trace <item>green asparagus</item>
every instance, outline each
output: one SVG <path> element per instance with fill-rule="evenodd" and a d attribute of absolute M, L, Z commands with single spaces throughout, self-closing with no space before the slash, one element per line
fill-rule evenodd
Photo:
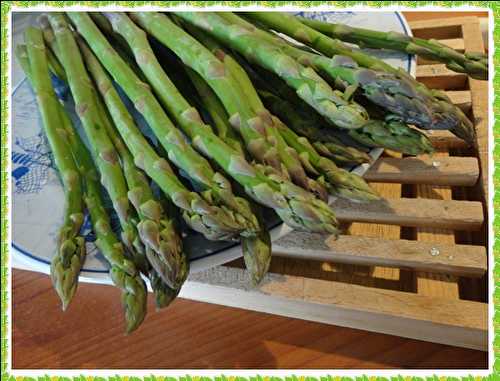
<path fill-rule="evenodd" d="M 84 178 L 85 186 L 85 202 L 90 215 L 94 231 L 97 238 L 96 245 L 111 266 L 110 273 L 113 283 L 122 290 L 122 302 L 125 314 L 126 332 L 130 333 L 138 327 L 145 318 L 147 293 L 146 287 L 133 262 L 127 259 L 125 248 L 112 231 L 109 217 L 104 207 L 98 173 L 90 153 L 74 129 L 70 120 L 63 107 L 59 104 L 61 113 L 63 117 L 63 122 L 74 157 Z"/>
<path fill-rule="evenodd" d="M 79 233 L 84 218 L 83 211 L 84 207 L 83 200 L 82 181 L 76 164 L 72 156 L 70 148 L 65 141 L 64 130 L 61 129 L 62 121 L 58 111 L 58 102 L 50 80 L 45 45 L 40 31 L 31 27 L 26 30 L 25 37 L 28 47 L 17 45 L 16 50 L 16 55 L 27 77 L 31 83 L 37 99 L 42 118 L 45 133 L 51 147 L 57 169 L 61 175 L 65 196 L 64 220 L 63 225 L 59 228 L 56 251 L 51 263 L 51 276 L 54 287 L 61 300 L 63 311 L 67 308 L 77 289 L 78 277 L 86 255 L 84 238 Z"/>
<path fill-rule="evenodd" d="M 330 188 L 334 193 L 362 200 L 368 200 L 378 198 L 367 184 L 362 179 L 355 175 L 338 168 L 332 161 L 326 158 L 320 158 L 316 150 L 307 142 L 287 139 L 281 132 L 288 129 L 280 120 L 271 115 L 267 109 L 265 108 L 245 70 L 229 55 L 224 53 L 222 49 L 215 43 L 211 41 L 211 48 L 216 52 L 216 56 L 221 57 L 229 72 L 238 84 L 245 99 L 256 114 L 263 116 L 262 120 L 266 121 L 268 131 L 273 132 L 272 136 L 276 139 L 278 150 L 285 150 L 294 153 L 300 161 L 299 163 L 300 169 L 304 168 L 309 173 L 318 177 L 322 183 L 328 186 L 330 182 L 335 181 Z M 286 136 L 295 135 L 291 130 Z M 199 34 L 195 35 L 200 38 Z"/>
<path fill-rule="evenodd" d="M 243 69 L 230 55 L 226 54 L 218 45 L 214 45 L 212 49 L 215 56 L 221 60 L 232 77 L 235 84 L 239 85 L 240 92 L 248 102 L 249 106 L 255 114 L 260 116 L 264 126 L 265 134 L 268 140 L 272 143 L 271 147 L 275 148 L 279 158 L 280 166 L 274 169 L 280 170 L 283 167 L 282 173 L 289 175 L 293 182 L 314 194 L 319 198 L 326 201 L 328 198 L 328 194 L 322 178 L 315 180 L 308 176 L 299 155 L 297 151 L 288 144 L 279 133 L 275 125 L 275 120 L 264 106 L 247 75 Z M 201 34 L 198 38 L 199 42 L 204 42 L 208 41 L 205 37 L 202 41 Z M 254 142 L 253 138 L 247 143 L 250 148 Z"/>
<path fill-rule="evenodd" d="M 339 55 L 347 56 L 353 59 L 358 65 L 378 71 L 382 71 L 394 74 L 399 78 L 405 79 L 411 83 L 422 98 L 426 98 L 430 100 L 430 105 L 432 116 L 432 124 L 428 127 L 431 129 L 449 129 L 459 137 L 465 140 L 470 144 L 474 143 L 475 133 L 474 128 L 471 122 L 459 108 L 453 105 L 445 95 L 440 91 L 428 89 L 424 84 L 418 82 L 407 73 L 386 63 L 380 59 L 369 55 L 361 51 L 352 49 L 340 41 L 331 38 L 322 34 L 302 23 L 292 15 L 278 12 L 262 12 L 259 20 L 274 29 L 282 32 L 312 47 L 328 57 Z"/>
<path fill-rule="evenodd" d="M 245 191 L 258 202 L 275 209 L 285 222 L 296 228 L 315 231 L 336 232 L 336 221 L 333 213 L 327 205 L 314 198 L 308 193 L 288 182 L 276 179 L 271 176 L 266 176 L 246 162 L 244 158 L 215 136 L 217 143 L 212 148 L 221 149 L 213 159 L 233 177 L 245 187 Z M 86 14 L 73 12 L 69 15 L 79 32 L 88 41 L 92 41 L 91 47 L 119 84 L 127 85 L 136 83 L 134 74 L 113 52 L 112 48 L 103 38 L 99 31 Z M 137 146 L 138 152 L 142 151 L 143 143 Z M 139 85 L 142 96 L 145 87 Z M 127 144 L 129 139 L 123 137 Z M 129 148 L 134 154 L 134 149 Z M 168 186 L 165 190 L 169 192 Z"/>
<path fill-rule="evenodd" d="M 314 146 L 321 151 L 325 148 L 313 142 L 319 142 L 339 144 L 339 140 L 344 144 L 361 148 L 356 142 L 367 147 L 378 147 L 385 148 L 411 155 L 415 155 L 433 152 L 432 144 L 424 134 L 399 121 L 390 119 L 380 120 L 381 114 L 376 107 L 365 107 L 373 119 L 369 120 L 364 126 L 355 130 L 336 130 L 323 118 L 310 107 L 289 91 L 286 85 L 279 78 L 268 72 L 251 67 L 245 62 L 241 61 L 245 66 L 247 73 L 252 76 L 252 80 L 264 93 L 263 99 L 269 103 L 270 109 L 276 112 L 296 133 L 305 137 L 312 141 Z"/>
<path fill-rule="evenodd" d="M 136 61 L 149 81 L 163 105 L 167 109 L 174 120 L 191 139 L 192 143 L 203 154 L 215 146 L 211 128 L 203 123 L 196 109 L 187 102 L 165 73 L 156 58 L 150 46 L 145 32 L 134 24 L 124 13 L 104 13 L 110 21 L 114 30 L 127 41 L 135 57 Z M 257 221 L 245 199 L 235 196 L 232 191 L 230 183 L 222 174 L 213 171 L 208 161 L 201 156 L 188 144 L 173 144 L 167 136 L 174 137 L 177 142 L 182 140 L 181 134 L 174 126 L 161 125 L 152 125 L 155 133 L 166 150 L 170 159 L 178 166 L 185 171 L 197 182 L 211 190 L 213 198 L 218 200 L 232 210 L 246 228 L 241 234 L 249 236 L 254 235 L 257 228 Z"/>
<path fill-rule="evenodd" d="M 135 237 L 130 238 L 134 244 L 136 254 L 136 265 L 145 275 L 149 273 L 149 264 L 170 287 L 177 287 L 182 253 L 182 244 L 179 236 L 175 231 L 172 221 L 166 216 L 161 205 L 155 198 L 146 177 L 135 165 L 133 157 L 125 145 L 116 128 L 109 119 L 107 112 L 99 98 L 98 105 L 102 111 L 105 128 L 119 155 L 128 187 L 128 197 L 138 214 L 139 220 L 135 222 L 141 243 L 137 242 Z M 80 44 L 80 49 L 89 48 Z"/>
<path fill-rule="evenodd" d="M 209 194 L 203 194 L 203 199 L 199 194 L 189 191 L 178 179 L 166 161 L 158 156 L 135 125 L 130 115 L 121 101 L 110 80 L 97 58 L 93 57 L 93 67 L 100 75 L 93 74 L 119 131 L 135 159 L 136 165 L 144 170 L 161 188 L 171 199 L 175 205 L 183 210 L 183 218 L 193 229 L 203 234 L 210 239 L 231 239 L 243 230 L 233 213 L 225 207 L 213 204 Z M 128 90 L 135 105 L 149 120 L 159 125 L 172 125 L 168 119 L 146 84 L 140 81 L 129 66 L 121 59 L 94 24 L 87 14 L 78 12 L 72 12 L 67 15 L 77 27 L 78 31 L 85 39 L 93 51 L 115 78 L 119 84 L 124 86 L 124 90 Z M 179 144 L 185 144 L 183 139 Z"/>
<path fill-rule="evenodd" d="M 75 101 L 75 110 L 80 119 L 93 151 L 93 155 L 101 176 L 101 182 L 110 196 L 114 208 L 118 216 L 122 230 L 122 239 L 130 253 L 135 253 L 137 248 L 134 244 L 138 235 L 133 219 L 133 212 L 128 199 L 126 183 L 116 150 L 106 131 L 104 121 L 93 91 L 91 82 L 86 70 L 76 42 L 63 14 L 51 13 L 48 17 L 56 38 L 57 47 L 60 51 L 60 58 L 68 79 L 68 83 Z"/>
<path fill-rule="evenodd" d="M 488 56 L 481 52 L 476 53 L 470 52 L 461 53 L 445 45 L 434 39 L 427 40 L 402 34 L 395 31 L 385 32 L 353 27 L 344 24 L 330 23 L 318 20 L 314 20 L 303 17 L 298 17 L 299 21 L 308 26 L 330 37 L 351 43 L 356 44 L 361 47 L 384 49 L 394 50 L 417 55 L 428 59 L 445 63 L 449 69 L 458 72 L 467 74 L 476 79 L 483 80 L 488 80 Z"/>
<path fill-rule="evenodd" d="M 64 135 L 68 145 L 69 156 L 76 161 L 75 172 L 82 175 L 84 186 L 84 200 L 90 213 L 97 239 L 96 244 L 100 250 L 112 266 L 111 272 L 113 280 L 118 287 L 122 289 L 122 299 L 124 303 L 126 323 L 126 331 L 130 332 L 137 328 L 144 318 L 146 310 L 146 288 L 133 263 L 126 259 L 123 247 L 111 230 L 109 218 L 104 208 L 96 169 L 92 161 L 90 154 L 74 129 L 71 122 L 62 105 L 57 100 L 54 95 L 54 107 L 51 115 L 60 118 L 59 129 L 60 135 Z M 73 294 L 77 284 L 71 285 L 67 274 L 62 273 L 64 262 L 60 260 L 59 264 L 54 262 L 51 268 L 53 279 L 55 270 L 57 279 L 62 280 L 66 277 L 65 286 L 70 286 L 69 292 L 63 290 L 63 295 L 69 296 Z M 72 261 L 73 268 L 80 270 L 84 257 L 84 251 L 80 251 L 81 256 L 75 257 Z M 84 242 L 81 236 L 81 249 L 84 250 Z M 63 300 L 63 308 L 66 308 L 68 301 Z M 43 46 L 43 42 L 38 41 L 37 46 Z M 56 290 L 60 293 L 60 289 L 56 284 Z M 22 46 L 19 50 L 22 57 Z M 20 63 L 24 62 L 21 56 Z M 78 218 L 72 218 L 76 222 Z M 80 220 L 83 221 L 83 214 Z"/>
<path fill-rule="evenodd" d="M 341 92 L 332 90 L 328 84 L 311 68 L 303 66 L 287 55 L 281 52 L 280 48 L 260 38 L 254 29 L 245 28 L 218 14 L 207 12 L 174 12 L 178 16 L 208 33 L 242 54 L 249 60 L 256 63 L 277 74 L 285 80 L 296 92 L 301 98 L 333 123 L 343 128 L 356 128 L 363 124 L 368 118 L 364 109 L 358 105 L 345 100 Z"/>
<path fill-rule="evenodd" d="M 247 29 L 254 29 L 259 36 L 280 47 L 282 51 L 305 66 L 314 68 L 318 72 L 329 78 L 344 90 L 351 92 L 359 88 L 364 96 L 377 105 L 396 115 L 404 122 L 426 128 L 432 123 L 432 118 L 430 106 L 430 99 L 419 94 L 409 81 L 398 78 L 392 74 L 361 68 L 349 57 L 337 55 L 332 58 L 319 55 L 291 44 L 273 33 L 258 29 L 250 23 L 229 12 L 225 17 Z M 273 17 L 251 12 L 247 16 L 265 20 L 269 23 L 268 19 L 273 20 Z"/>

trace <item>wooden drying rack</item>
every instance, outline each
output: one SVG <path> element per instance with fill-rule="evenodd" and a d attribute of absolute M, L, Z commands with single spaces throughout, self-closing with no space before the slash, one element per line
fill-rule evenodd
<path fill-rule="evenodd" d="M 250 285 L 241 260 L 192 275 L 182 290 L 181 297 L 281 315 L 487 351 L 488 335 L 487 247 L 488 157 L 488 84 L 448 70 L 445 65 L 418 59 L 417 79 L 429 87 L 445 90 L 451 99 L 474 121 L 477 134 L 477 147 L 469 148 L 448 132 L 435 132 L 428 134 L 438 151 L 431 157 L 409 158 L 387 151 L 364 176 L 385 199 L 379 202 L 360 204 L 339 200 L 333 206 L 344 227 L 345 234 L 335 241 L 324 235 L 294 232 L 273 243 L 274 256 L 270 272 L 259 287 L 254 288 Z M 483 51 L 483 42 L 477 18 L 463 17 L 443 20 L 418 21 L 410 23 L 414 36 L 437 39 L 458 50 Z"/>

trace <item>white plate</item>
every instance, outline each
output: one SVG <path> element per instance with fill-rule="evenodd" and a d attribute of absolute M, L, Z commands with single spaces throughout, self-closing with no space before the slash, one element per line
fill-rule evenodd
<path fill-rule="evenodd" d="M 63 218 L 63 189 L 51 161 L 49 148 L 45 140 L 35 98 L 17 62 L 13 59 L 13 85 L 12 119 L 13 123 L 12 144 L 12 228 L 13 266 L 15 267 L 48 273 L 50 261 L 55 248 L 55 238 L 57 230 Z M 329 21 L 336 21 L 351 25 L 386 31 L 392 30 L 409 35 L 410 30 L 402 15 L 396 12 L 306 12 L 301 14 L 308 17 Z M 242 255 L 238 244 L 216 243 L 205 241 L 198 235 L 190 235 L 186 241 L 191 259 L 191 271 L 195 272 L 224 263 Z M 89 219 L 87 217 L 82 230 L 87 242 L 87 258 L 81 276 L 82 281 L 97 282 L 107 282 L 108 265 L 95 247 Z M 416 66 L 414 57 L 404 54 L 373 51 L 369 52 L 382 58 L 392 65 L 400 67 L 414 75 Z M 13 13 L 13 46 L 23 42 L 23 31 L 29 24 L 35 24 L 37 13 Z M 276 239 L 291 231 L 286 225 L 275 223 L 271 231 L 272 238 Z M 368 165 L 362 165 L 352 170 L 361 175 L 368 169 Z M 370 153 L 375 160 L 381 153 L 382 149 L 374 149 Z"/>

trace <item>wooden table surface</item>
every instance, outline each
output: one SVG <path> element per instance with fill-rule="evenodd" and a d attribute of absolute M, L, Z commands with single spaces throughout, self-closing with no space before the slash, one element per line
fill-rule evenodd
<path fill-rule="evenodd" d="M 149 304 L 149 314 L 140 329 L 130 336 L 125 336 L 118 290 L 109 286 L 81 284 L 74 302 L 64 314 L 60 309 L 59 302 L 47 276 L 25 271 L 13 270 L 12 284 L 13 294 L 13 369 L 36 368 L 134 368 L 138 369 L 189 368 L 322 368 L 330 369 L 355 368 L 468 368 L 487 368 L 487 353 L 368 332 L 180 299 L 175 301 L 166 311 L 154 312 L 152 299 Z M 465 13 L 404 12 L 408 20 L 463 16 Z M 486 16 L 480 12 L 475 12 L 474 16 Z"/>
<path fill-rule="evenodd" d="M 13 368 L 159 368 L 379 368 L 487 368 L 487 353 L 328 325 L 238 309 L 178 299 L 166 310 L 155 312 L 153 302 L 150 298 L 148 317 L 138 331 L 125 337 L 118 291 L 115 287 L 81 284 L 74 302 L 64 314 L 60 309 L 59 302 L 47 276 L 25 271 L 13 270 Z"/>

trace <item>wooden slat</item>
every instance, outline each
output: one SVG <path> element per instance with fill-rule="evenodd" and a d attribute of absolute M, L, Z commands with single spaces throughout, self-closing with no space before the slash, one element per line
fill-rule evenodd
<path fill-rule="evenodd" d="M 444 39 L 462 37 L 461 26 L 466 23 L 478 21 L 476 17 L 469 17 L 464 17 L 444 18 L 437 20 L 417 20 L 409 22 L 410 27 L 416 37 L 425 38 Z"/>
<path fill-rule="evenodd" d="M 430 130 L 424 132 L 430 140 L 432 144 L 435 149 L 443 149 L 447 150 L 452 149 L 460 149 L 467 148 L 467 145 L 465 141 L 457 137 L 449 131 L 443 130 Z"/>
<path fill-rule="evenodd" d="M 429 88 L 433 89 L 450 90 L 463 89 L 467 83 L 467 75 L 449 70 L 444 64 L 433 64 L 429 65 L 421 65 L 417 66 L 416 75 L 418 81 L 424 83 Z"/>
<path fill-rule="evenodd" d="M 451 48 L 459 51 L 463 51 L 464 49 L 464 42 L 463 38 L 456 38 L 452 39 L 447 39 L 439 40 L 439 42 Z"/>
<path fill-rule="evenodd" d="M 375 238 L 347 235 L 341 235 L 338 239 L 325 235 L 300 232 L 292 232 L 273 243 L 273 255 L 320 261 L 329 261 L 365 265 L 407 268 L 424 271 L 436 272 L 475 277 L 484 275 L 487 265 L 486 249 L 480 246 L 445 244 L 438 242 L 424 242 L 408 240 Z"/>
<path fill-rule="evenodd" d="M 212 303 L 221 303 L 231 306 L 360 329 L 487 351 L 487 304 L 475 302 L 428 297 L 411 293 L 380 289 L 343 283 L 275 274 L 267 274 L 260 286 L 253 288 L 243 270 L 221 266 L 199 273 L 191 275 L 181 290 L 181 297 Z"/>
<path fill-rule="evenodd" d="M 427 184 L 457 186 L 471 186 L 475 184 L 479 176 L 479 169 L 477 159 L 472 157 L 438 157 L 436 154 L 434 157 L 425 159 L 410 157 L 402 159 L 394 158 L 381 158 L 376 161 L 369 170 L 365 173 L 364 177 L 367 181 L 372 182 L 399 183 L 404 184 Z"/>
<path fill-rule="evenodd" d="M 446 95 L 450 98 L 451 102 L 460 108 L 466 113 L 470 111 L 472 104 L 471 98 L 471 94 L 469 90 L 452 90 L 446 92 Z"/>
<path fill-rule="evenodd" d="M 359 203 L 341 199 L 337 199 L 332 205 L 339 220 L 343 222 L 359 222 L 376 223 L 415 227 L 445 228 L 457 230 L 477 230 L 481 228 L 483 221 L 483 211 L 481 202 L 446 200 L 435 200 L 402 198 L 400 199 L 384 199 L 367 203 Z"/>

